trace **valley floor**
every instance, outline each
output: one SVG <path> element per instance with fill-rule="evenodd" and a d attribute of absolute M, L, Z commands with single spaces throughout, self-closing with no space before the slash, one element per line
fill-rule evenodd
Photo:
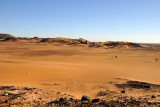
<path fill-rule="evenodd" d="M 134 48 L 124 49 L 113 49 L 95 48 L 91 48 L 83 46 L 60 45 L 56 44 L 38 43 L 24 43 L 4 42 L 0 42 L 0 85 L 3 86 L 25 87 L 36 88 L 44 90 L 60 92 L 64 94 L 66 93 L 74 96 L 74 99 L 80 99 L 84 95 L 90 96 L 92 98 L 108 99 L 106 97 L 108 94 L 97 96 L 97 93 L 102 92 L 106 93 L 109 92 L 116 92 L 119 97 L 121 91 L 125 91 L 125 96 L 131 96 L 135 98 L 145 97 L 146 98 L 150 98 L 155 102 L 160 102 L 159 96 L 160 74 L 160 62 L 154 60 L 160 58 L 160 47 L 146 48 L 139 49 Z M 141 83 L 140 88 L 130 87 L 131 85 L 126 83 L 129 81 L 136 81 L 143 82 L 151 84 L 156 84 L 156 89 L 154 85 L 149 88 L 144 88 L 142 84 Z M 143 93 L 145 89 L 147 92 L 148 97 Z M 154 95 L 157 98 L 151 98 Z M 116 85 L 118 84 L 122 84 L 124 85 Z M 152 90 L 153 87 L 156 90 Z M 122 86 L 124 87 L 118 87 Z"/>

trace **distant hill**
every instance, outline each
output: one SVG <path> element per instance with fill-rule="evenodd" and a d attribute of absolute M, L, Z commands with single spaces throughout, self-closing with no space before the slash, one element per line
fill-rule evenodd
<path fill-rule="evenodd" d="M 101 42 L 93 42 L 86 40 L 82 38 L 77 39 L 65 38 L 41 38 L 37 37 L 29 38 L 17 37 L 17 38 L 9 34 L 0 34 L 0 39 L 3 39 L 0 41 L 9 41 L 14 42 L 18 41 L 21 42 L 36 43 L 47 43 L 52 44 L 56 43 L 57 45 L 57 43 L 63 45 L 70 45 L 74 46 L 78 45 L 79 46 L 84 46 L 92 48 L 98 48 L 100 47 L 108 49 L 113 48 L 119 48 L 117 49 L 126 48 L 143 48 L 147 46 L 141 44 L 130 42 L 117 42 L 113 41 Z"/>
<path fill-rule="evenodd" d="M 57 43 L 69 45 L 80 45 L 87 46 L 93 48 L 97 48 L 102 47 L 107 49 L 108 48 L 142 48 L 145 46 L 137 43 L 129 42 L 117 42 L 113 41 L 105 42 L 92 42 L 81 38 L 79 39 L 62 38 L 61 38 L 40 38 L 42 39 L 37 39 L 40 41 L 36 43 Z"/>
<path fill-rule="evenodd" d="M 15 37 L 10 34 L 1 34 L 0 32 L 0 39 L 5 39 L 9 37 Z"/>
<path fill-rule="evenodd" d="M 3 40 L 4 41 L 19 41 L 19 39 L 15 37 L 8 37 Z"/>

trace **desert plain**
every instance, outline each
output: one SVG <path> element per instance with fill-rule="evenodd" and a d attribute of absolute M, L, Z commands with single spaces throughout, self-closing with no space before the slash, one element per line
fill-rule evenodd
<path fill-rule="evenodd" d="M 80 99 L 84 95 L 94 98 L 107 99 L 108 92 L 115 92 L 121 94 L 125 96 L 131 96 L 135 98 L 148 98 L 148 101 L 155 102 L 160 102 L 160 92 L 159 88 L 160 82 L 160 61 L 158 60 L 160 57 L 160 45 L 146 45 L 142 48 L 136 47 L 128 47 L 126 48 L 122 47 L 115 48 L 93 47 L 89 47 L 84 44 L 80 45 L 70 45 L 59 43 L 38 42 L 29 41 L 31 42 L 26 42 L 22 41 L 0 41 L 0 85 L 3 86 L 26 87 L 59 92 L 65 94 L 72 95 L 74 99 Z M 128 81 L 133 82 L 133 86 L 127 83 Z M 157 89 L 153 89 L 154 86 Z M 3 91 L 1 88 L 1 92 Z"/>

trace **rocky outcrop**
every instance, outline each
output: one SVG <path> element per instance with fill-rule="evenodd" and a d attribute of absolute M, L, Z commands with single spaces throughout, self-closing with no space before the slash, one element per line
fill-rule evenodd
<path fill-rule="evenodd" d="M 4 39 L 9 38 L 15 37 L 10 34 L 0 34 L 0 39 Z"/>
<path fill-rule="evenodd" d="M 96 97 L 98 98 L 91 98 L 91 97 L 84 95 L 80 98 L 82 99 L 75 99 L 75 97 L 71 95 L 59 92 L 53 91 L 44 90 L 35 88 L 22 87 L 8 86 L 0 86 L 0 106 L 4 107 L 13 106 L 23 106 L 32 107 L 39 106 L 37 107 L 55 106 L 62 107 L 60 106 L 71 107 L 69 106 L 76 107 L 90 107 L 88 106 L 95 107 L 93 106 L 99 107 L 97 106 L 105 107 L 109 107 L 113 106 L 118 107 L 116 106 L 123 107 L 121 106 L 125 107 L 125 106 L 129 107 L 138 106 L 136 107 L 143 106 L 156 106 L 154 107 L 160 106 L 160 102 L 158 102 L 159 97 L 160 96 L 155 94 L 151 95 L 143 95 L 139 97 L 134 97 L 118 91 L 112 91 L 108 90 L 99 92 Z M 145 84 L 147 83 L 139 83 L 134 81 L 133 80 L 133 84 L 138 84 L 138 88 L 139 86 L 139 84 L 144 88 L 143 86 L 145 86 L 141 84 Z M 149 93 L 150 90 L 147 90 L 149 91 L 145 94 Z M 149 84 L 152 86 L 152 85 L 155 86 L 153 84 Z M 130 91 L 129 93 L 133 92 L 134 91 Z M 125 89 L 125 87 L 122 88 Z M 156 91 L 157 92 L 159 89 Z M 125 90 L 128 91 L 130 90 Z M 98 94 L 101 93 L 103 94 Z"/>

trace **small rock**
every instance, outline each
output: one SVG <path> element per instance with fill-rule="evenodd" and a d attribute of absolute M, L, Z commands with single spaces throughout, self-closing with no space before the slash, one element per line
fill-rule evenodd
<path fill-rule="evenodd" d="M 121 90 L 121 93 L 125 93 L 124 89 L 122 92 Z"/>
<path fill-rule="evenodd" d="M 7 100 L 5 101 L 4 102 L 4 103 L 8 103 L 8 100 Z"/>
<path fill-rule="evenodd" d="M 61 92 L 57 92 L 57 94 L 61 94 Z"/>
<path fill-rule="evenodd" d="M 97 93 L 97 96 L 105 96 L 107 94 L 106 91 L 101 91 Z"/>
<path fill-rule="evenodd" d="M 6 93 L 5 92 L 5 96 L 8 96 L 10 94 Z"/>
<path fill-rule="evenodd" d="M 61 98 L 60 97 L 59 102 L 63 102 L 67 101 L 67 98 Z"/>
<path fill-rule="evenodd" d="M 93 98 L 92 103 L 96 103 L 102 101 L 99 99 L 94 99 Z"/>
<path fill-rule="evenodd" d="M 154 95 L 152 95 L 151 98 L 156 98 L 156 96 Z"/>
<path fill-rule="evenodd" d="M 86 101 L 90 102 L 91 100 L 91 98 L 87 96 L 83 95 L 81 99 L 81 101 Z"/>
<path fill-rule="evenodd" d="M 22 100 L 26 100 L 27 99 L 23 97 Z"/>
<path fill-rule="evenodd" d="M 75 99 L 71 98 L 70 98 L 71 101 Z"/>

